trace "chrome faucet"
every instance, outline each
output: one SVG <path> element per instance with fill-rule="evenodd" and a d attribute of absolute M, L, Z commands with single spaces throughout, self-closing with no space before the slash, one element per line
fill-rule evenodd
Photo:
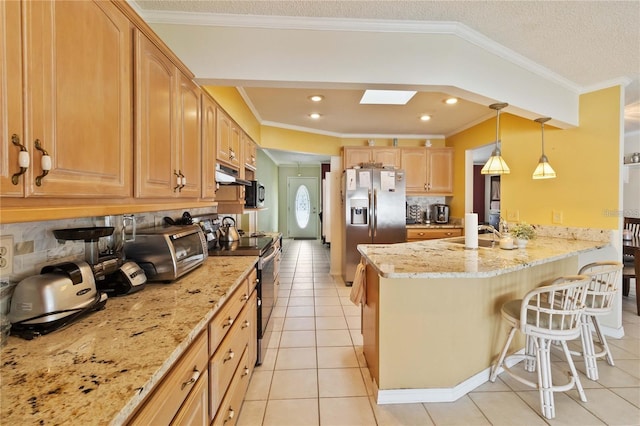
<path fill-rule="evenodd" d="M 492 225 L 488 225 L 484 224 L 478 226 L 478 231 L 489 231 L 493 234 L 492 237 L 492 241 L 494 240 L 493 237 L 496 236 L 499 238 L 502 238 L 502 236 L 500 232 L 495 229 Z"/>

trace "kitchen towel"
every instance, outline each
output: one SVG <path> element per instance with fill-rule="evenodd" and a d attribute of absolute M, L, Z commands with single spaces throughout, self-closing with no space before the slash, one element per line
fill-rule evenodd
<path fill-rule="evenodd" d="M 464 221 L 465 243 L 465 247 L 468 249 L 478 249 L 478 215 L 475 213 L 466 213 Z"/>
<path fill-rule="evenodd" d="M 357 266 L 350 294 L 350 298 L 351 302 L 358 306 L 359 306 L 362 301 L 363 305 L 366 302 L 365 297 L 365 279 L 366 265 L 364 261 L 361 261 Z"/>

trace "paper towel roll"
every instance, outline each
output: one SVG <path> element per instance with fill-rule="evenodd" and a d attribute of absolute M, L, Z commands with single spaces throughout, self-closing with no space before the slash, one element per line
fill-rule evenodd
<path fill-rule="evenodd" d="M 465 230 L 465 247 L 469 249 L 478 249 L 478 215 L 475 213 L 466 213 L 465 216 L 464 228 Z"/>

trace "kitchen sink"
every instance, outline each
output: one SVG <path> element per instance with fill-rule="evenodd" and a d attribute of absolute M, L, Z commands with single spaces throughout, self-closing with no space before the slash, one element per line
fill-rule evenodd
<path fill-rule="evenodd" d="M 483 239 L 478 239 L 478 245 L 479 247 L 490 248 L 499 247 L 499 241 L 495 241 Z M 459 244 L 465 245 L 465 239 L 466 238 L 462 237 L 460 238 L 450 239 L 445 241 L 452 243 Z"/>

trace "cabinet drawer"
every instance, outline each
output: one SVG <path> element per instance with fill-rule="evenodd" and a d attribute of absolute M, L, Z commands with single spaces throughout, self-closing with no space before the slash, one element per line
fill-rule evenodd
<path fill-rule="evenodd" d="M 251 375 L 253 371 L 253 364 L 247 361 L 247 351 L 246 351 L 233 378 L 228 391 L 224 399 L 220 405 L 217 413 L 215 413 L 214 420 L 212 424 L 216 426 L 232 426 L 236 424 L 238 415 L 248 387 Z"/>
<path fill-rule="evenodd" d="M 225 303 L 219 313 L 217 313 L 209 325 L 209 353 L 213 354 L 224 337 L 236 321 L 239 314 L 249 298 L 248 286 L 245 282 L 236 289 Z"/>
<path fill-rule="evenodd" d="M 256 339 L 249 311 L 253 304 L 247 304 L 232 329 L 217 349 L 210 361 L 210 412 L 215 414 L 243 355 L 245 360 L 249 357 L 247 348 L 250 342 Z"/>
<path fill-rule="evenodd" d="M 209 423 L 208 404 L 208 372 L 205 370 L 204 374 L 198 379 L 191 393 L 186 400 L 176 416 L 171 423 L 172 426 L 192 425 L 195 426 L 205 425 Z"/>
<path fill-rule="evenodd" d="M 430 239 L 436 239 L 454 237 L 458 236 L 462 236 L 462 228 L 451 228 L 429 229 L 407 228 L 407 241 L 414 241 Z"/>
<path fill-rule="evenodd" d="M 141 409 L 130 423 L 132 425 L 155 425 L 168 424 L 174 417 L 192 389 L 199 376 L 206 370 L 208 357 L 206 333 L 202 333 L 192 344 L 163 379 Z"/>

